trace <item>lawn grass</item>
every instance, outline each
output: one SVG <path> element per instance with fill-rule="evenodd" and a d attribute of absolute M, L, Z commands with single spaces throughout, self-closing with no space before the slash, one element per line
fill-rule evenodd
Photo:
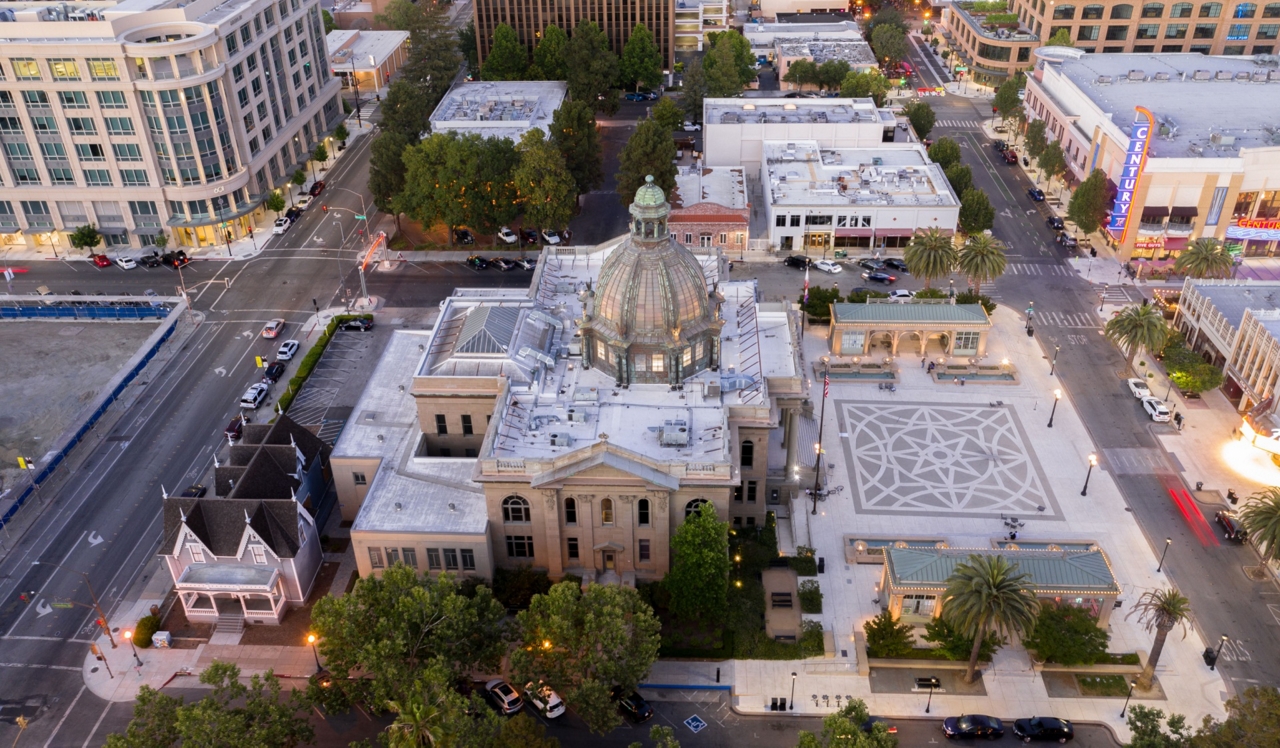
<path fill-rule="evenodd" d="M 1086 696 L 1120 697 L 1128 695 L 1129 686 L 1124 676 L 1115 675 L 1082 676 L 1077 674 L 1076 679 L 1081 695 Z"/>

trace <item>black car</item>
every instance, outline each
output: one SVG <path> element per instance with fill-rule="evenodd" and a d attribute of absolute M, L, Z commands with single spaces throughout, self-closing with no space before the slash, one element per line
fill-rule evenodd
<path fill-rule="evenodd" d="M 185 489 L 181 495 L 182 498 L 200 498 L 206 495 L 207 491 L 207 487 L 201 484 L 192 484 Z"/>
<path fill-rule="evenodd" d="M 455 229 L 453 232 L 453 236 L 455 244 L 470 245 L 475 244 L 475 238 L 471 231 L 464 229 Z"/>
<path fill-rule="evenodd" d="M 275 361 L 265 368 L 263 375 L 263 381 L 273 384 L 279 381 L 285 372 L 286 366 L 282 361 Z"/>
<path fill-rule="evenodd" d="M 533 229 L 525 228 L 520 230 L 520 236 L 523 242 L 528 245 L 537 245 L 539 240 L 538 232 Z"/>
<path fill-rule="evenodd" d="M 468 267 L 477 270 L 486 270 L 489 266 L 489 262 L 482 257 L 473 255 L 467 258 L 466 263 Z"/>
<path fill-rule="evenodd" d="M 1045 194 L 1040 188 L 1031 188 L 1027 190 L 1028 196 L 1035 202 L 1041 202 L 1045 200 Z"/>
<path fill-rule="evenodd" d="M 153 268 L 160 267 L 163 263 L 158 252 L 152 252 L 152 253 L 144 256 L 137 261 L 148 268 Z"/>
<path fill-rule="evenodd" d="M 495 258 L 489 261 L 491 265 L 501 271 L 508 271 L 513 269 L 517 266 L 515 262 L 502 258 Z"/>
<path fill-rule="evenodd" d="M 878 259 L 868 258 L 865 258 L 858 260 L 857 265 L 862 268 L 869 271 L 881 271 L 886 266 L 885 262 Z"/>
<path fill-rule="evenodd" d="M 346 321 L 339 326 L 340 330 L 365 332 L 371 330 L 374 326 L 374 321 L 366 318 L 357 318 Z"/>
<path fill-rule="evenodd" d="M 789 255 L 783 260 L 783 264 L 788 267 L 803 269 L 805 269 L 811 266 L 812 262 L 808 257 L 801 255 Z"/>
<path fill-rule="evenodd" d="M 869 281 L 885 284 L 886 285 L 891 284 L 896 281 L 897 277 L 885 272 L 867 272 L 862 274 L 863 278 Z"/>
<path fill-rule="evenodd" d="M 166 253 L 160 257 L 163 265 L 175 268 L 179 268 L 189 264 L 190 260 L 184 251 L 180 250 L 179 251 Z"/>
<path fill-rule="evenodd" d="M 889 258 L 884 261 L 884 265 L 889 268 L 895 270 L 905 273 L 909 272 L 908 266 L 905 260 L 897 258 Z"/>
<path fill-rule="evenodd" d="M 237 414 L 230 422 L 224 430 L 224 435 L 230 440 L 235 440 L 241 438 L 243 427 L 245 422 L 243 414 Z"/>
<path fill-rule="evenodd" d="M 945 718 L 943 726 L 944 735 L 949 738 L 977 738 L 998 739 L 1004 735 L 1004 729 L 1002 721 L 998 718 L 976 714 Z"/>
<path fill-rule="evenodd" d="M 1066 743 L 1074 738 L 1074 730 L 1070 721 L 1051 717 L 1033 717 L 1028 719 L 1018 719 L 1014 721 L 1013 731 L 1016 736 L 1026 742 L 1044 742 L 1055 741 L 1059 743 Z"/>
<path fill-rule="evenodd" d="M 890 734 L 897 734 L 898 728 L 886 718 L 877 716 L 870 716 L 862 725 L 862 730 L 869 734 L 873 732 L 876 725 L 880 724 L 884 726 L 886 732 Z"/>
<path fill-rule="evenodd" d="M 619 707 L 623 714 L 634 722 L 641 723 L 651 719 L 654 713 L 652 708 L 638 693 L 634 692 L 624 696 L 620 688 L 614 687 L 612 694 L 613 699 L 618 702 Z"/>
<path fill-rule="evenodd" d="M 1046 219 L 1046 225 L 1051 229 L 1057 231 L 1061 231 L 1065 229 L 1065 225 L 1062 219 L 1056 216 L 1052 216 Z"/>
<path fill-rule="evenodd" d="M 996 140 L 992 145 L 994 150 L 998 152 L 1002 152 L 1006 150 L 1008 146 L 1006 142 L 1002 140 Z"/>
<path fill-rule="evenodd" d="M 296 207 L 292 207 L 285 211 L 284 216 L 292 222 L 297 222 L 303 214 L 302 210 Z"/>
<path fill-rule="evenodd" d="M 1233 511 L 1223 510 L 1225 511 L 1218 511 L 1215 515 L 1215 519 L 1223 528 L 1225 538 L 1237 543 L 1243 543 L 1247 538 L 1247 532 L 1243 527 L 1237 514 Z"/>

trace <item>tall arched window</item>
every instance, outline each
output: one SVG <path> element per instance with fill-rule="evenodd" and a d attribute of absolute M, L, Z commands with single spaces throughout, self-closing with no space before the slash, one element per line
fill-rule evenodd
<path fill-rule="evenodd" d="M 1280 3 L 1272 3 L 1264 6 L 1262 17 L 1265 18 L 1280 18 Z"/>
<path fill-rule="evenodd" d="M 1175 3 L 1171 8 L 1170 18 L 1188 18 L 1192 17 L 1193 5 L 1187 2 L 1181 2 L 1179 3 Z"/>
<path fill-rule="evenodd" d="M 639 526 L 650 526 L 650 501 L 647 499 L 640 499 L 637 503 L 637 516 Z"/>
<path fill-rule="evenodd" d="M 601 522 L 602 526 L 610 526 L 614 524 L 614 516 L 613 503 L 611 499 L 606 498 L 601 500 L 600 506 Z"/>
<path fill-rule="evenodd" d="M 1055 20 L 1070 20 L 1074 19 L 1076 8 L 1072 5 L 1058 5 L 1054 7 L 1053 18 Z"/>
<path fill-rule="evenodd" d="M 519 496 L 510 496 L 503 500 L 503 516 L 504 522 L 511 523 L 527 523 L 531 521 L 531 516 L 529 503 L 523 498 Z"/>
<path fill-rule="evenodd" d="M 1233 14 L 1233 18 L 1243 19 L 1252 18 L 1255 16 L 1257 9 L 1257 5 L 1253 3 L 1241 3 L 1236 5 Z"/>
<path fill-rule="evenodd" d="M 1086 5 L 1083 10 L 1082 18 L 1086 20 L 1094 20 L 1103 18 L 1104 9 L 1104 5 Z"/>
<path fill-rule="evenodd" d="M 565 520 L 566 524 L 573 525 L 577 523 L 577 515 L 576 500 L 573 498 L 567 498 L 565 501 Z"/>
<path fill-rule="evenodd" d="M 1112 7 L 1110 18 L 1113 19 L 1128 19 L 1132 18 L 1133 5 L 1121 4 Z"/>
<path fill-rule="evenodd" d="M 1199 11 L 1199 17 L 1204 18 L 1216 18 L 1221 15 L 1222 3 L 1213 2 L 1201 5 Z"/>
<path fill-rule="evenodd" d="M 685 514 L 686 518 L 698 511 L 701 505 L 709 503 L 708 500 L 702 498 L 698 498 L 687 502 L 685 509 Z"/>
<path fill-rule="evenodd" d="M 741 468 L 747 468 L 753 467 L 754 455 L 754 443 L 750 440 L 746 440 L 741 443 L 740 458 Z"/>
<path fill-rule="evenodd" d="M 1142 6 L 1141 17 L 1144 18 L 1159 18 L 1163 16 L 1164 5 L 1161 3 L 1147 3 Z"/>

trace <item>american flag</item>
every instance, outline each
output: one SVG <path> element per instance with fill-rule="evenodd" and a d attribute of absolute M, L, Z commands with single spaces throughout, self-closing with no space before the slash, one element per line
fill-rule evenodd
<path fill-rule="evenodd" d="M 824 374 L 824 392 L 823 397 L 825 398 L 829 396 L 829 374 Z"/>
<path fill-rule="evenodd" d="M 806 272 L 804 282 L 804 288 L 803 303 L 807 304 L 809 297 L 809 270 L 806 266 Z"/>

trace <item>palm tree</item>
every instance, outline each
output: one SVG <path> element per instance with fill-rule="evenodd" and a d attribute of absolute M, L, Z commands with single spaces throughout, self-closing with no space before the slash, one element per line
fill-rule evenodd
<path fill-rule="evenodd" d="M 980 294 L 980 288 L 982 283 L 994 280 L 1002 275 L 1006 267 L 1005 244 L 984 232 L 970 236 L 958 253 L 957 264 L 960 271 L 969 278 L 975 293 Z"/>
<path fill-rule="evenodd" d="M 935 228 L 915 232 L 904 252 L 904 259 L 911 272 L 924 280 L 926 289 L 930 288 L 932 280 L 946 277 L 954 270 L 957 260 L 957 253 L 952 238 Z"/>
<path fill-rule="evenodd" d="M 1280 556 L 1280 488 L 1270 487 L 1252 495 L 1248 503 L 1240 512 L 1240 519 L 1249 536 L 1265 561 L 1271 561 Z"/>
<path fill-rule="evenodd" d="M 1163 349 L 1170 332 L 1161 313 L 1153 305 L 1145 304 L 1128 307 L 1106 323 L 1105 336 L 1125 352 L 1130 368 L 1139 349 L 1144 349 L 1152 353 L 1157 353 Z"/>
<path fill-rule="evenodd" d="M 1154 673 L 1169 631 L 1176 625 L 1182 624 L 1184 640 L 1186 636 L 1186 622 L 1189 617 L 1189 601 L 1174 589 L 1167 590 L 1155 590 L 1144 592 L 1125 619 L 1138 613 L 1138 621 L 1143 624 L 1148 631 L 1155 630 L 1156 635 L 1147 664 L 1138 679 L 1138 688 L 1145 691 L 1151 688 Z"/>
<path fill-rule="evenodd" d="M 1031 588 L 1028 575 L 1016 573 L 1018 566 L 1002 556 L 986 556 L 974 554 L 965 562 L 958 564 L 948 580 L 947 588 L 943 596 L 942 616 L 963 635 L 973 637 L 973 645 L 965 678 L 965 683 L 972 683 L 975 678 L 977 662 L 983 641 L 990 631 L 997 631 L 1007 637 L 1015 633 L 1021 636 L 1034 629 L 1040 605 Z"/>
<path fill-rule="evenodd" d="M 443 699 L 430 696 L 419 686 L 411 689 L 405 700 L 387 702 L 388 709 L 396 715 L 396 719 L 387 729 L 387 741 L 389 748 L 431 748 L 445 742 Z"/>
<path fill-rule="evenodd" d="M 1225 278 L 1231 276 L 1234 266 L 1234 259 L 1219 240 L 1211 237 L 1203 237 L 1192 242 L 1190 246 L 1183 250 L 1176 259 L 1173 267 L 1176 272 L 1195 278 Z"/>

